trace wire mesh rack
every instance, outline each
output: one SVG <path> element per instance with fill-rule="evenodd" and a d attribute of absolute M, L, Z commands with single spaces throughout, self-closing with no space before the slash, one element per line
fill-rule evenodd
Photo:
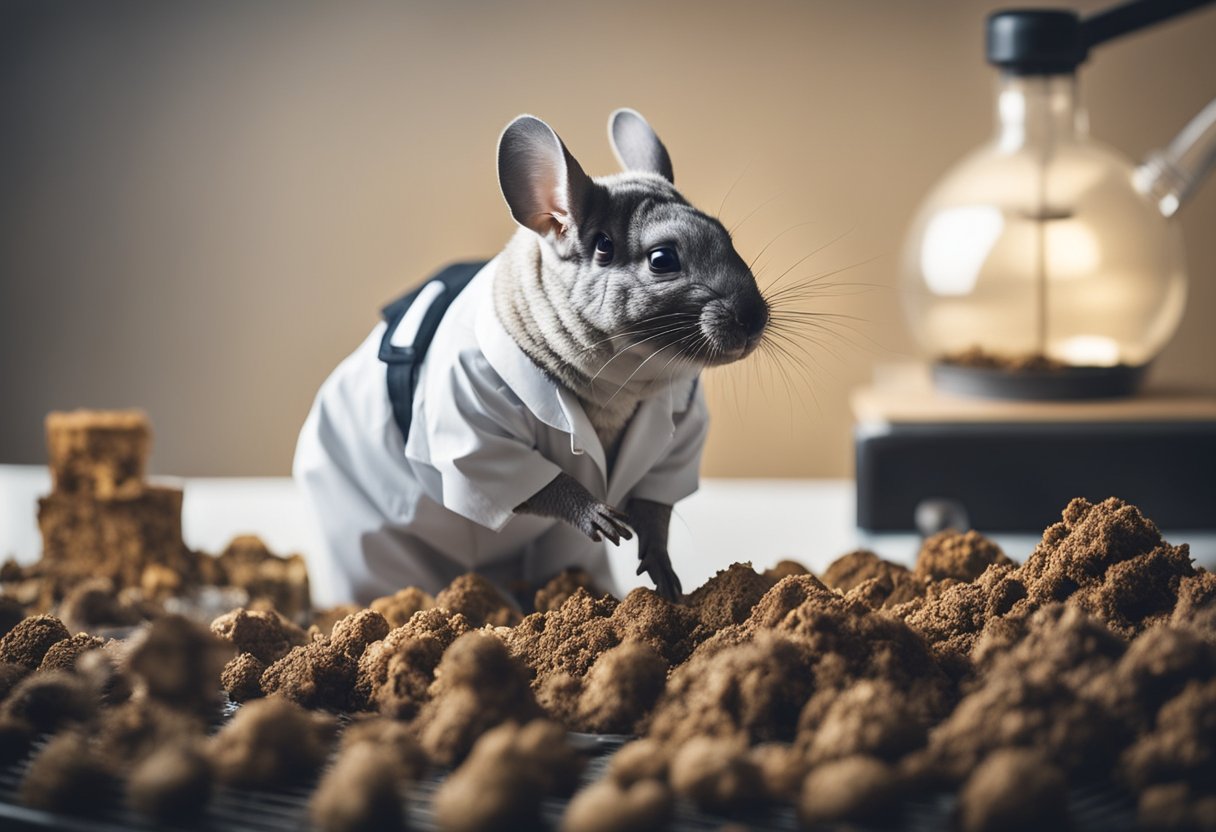
<path fill-rule="evenodd" d="M 34 755 L 46 742 L 42 740 L 20 761 L 0 769 L 0 830 L 62 830 L 66 832 L 305 832 L 314 828 L 307 807 L 316 781 L 269 791 L 218 786 L 205 810 L 183 822 L 157 824 L 125 807 L 118 793 L 110 804 L 84 815 L 41 811 L 21 805 L 19 787 Z M 699 811 L 692 803 L 679 799 L 667 828 L 673 832 L 715 832 L 732 823 L 755 832 L 792 832 L 801 828 L 791 805 L 776 804 L 744 814 L 728 817 Z M 1070 813 L 1074 832 L 1121 832 L 1135 829 L 1134 807 L 1128 795 L 1111 787 L 1085 787 L 1070 793 Z M 848 825 L 849 830 L 878 830 L 908 832 L 951 829 L 956 799 L 952 794 L 921 795 L 907 801 L 899 817 L 882 826 Z M 439 830 L 432 801 L 446 774 L 441 771 L 410 785 L 405 794 L 405 817 L 410 830 Z M 612 754 L 629 738 L 612 735 L 570 734 L 570 742 L 589 758 L 580 780 L 584 786 L 602 777 Z M 539 812 L 547 829 L 558 829 L 567 801 L 562 799 L 545 799 Z"/>

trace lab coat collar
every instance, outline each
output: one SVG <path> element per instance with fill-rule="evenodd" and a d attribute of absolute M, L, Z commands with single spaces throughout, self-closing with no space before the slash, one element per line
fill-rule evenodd
<path fill-rule="evenodd" d="M 576 396 L 548 376 L 522 349 L 504 328 L 493 307 L 493 289 L 485 294 L 478 309 L 475 330 L 478 344 L 490 365 L 528 409 L 544 424 L 569 434 L 571 438 L 571 452 L 577 455 L 588 453 L 597 465 L 606 484 L 606 455 L 597 435 Z"/>
<path fill-rule="evenodd" d="M 478 344 L 490 365 L 535 416 L 546 425 L 570 434 L 572 454 L 587 453 L 598 466 L 608 494 L 619 500 L 625 495 L 616 493 L 625 483 L 629 488 L 652 466 L 672 440 L 675 431 L 674 416 L 690 408 L 698 379 L 674 381 L 663 390 L 641 402 L 628 427 L 622 441 L 610 482 L 605 451 L 578 397 L 555 381 L 533 362 L 504 328 L 494 309 L 492 283 L 478 309 L 474 327 Z"/>
<path fill-rule="evenodd" d="M 489 364 L 527 408 L 548 426 L 570 433 L 575 429 L 574 421 L 569 417 L 557 393 L 562 389 L 534 363 L 503 327 L 493 307 L 493 289 L 485 293 L 479 306 L 474 327 L 478 345 Z"/>

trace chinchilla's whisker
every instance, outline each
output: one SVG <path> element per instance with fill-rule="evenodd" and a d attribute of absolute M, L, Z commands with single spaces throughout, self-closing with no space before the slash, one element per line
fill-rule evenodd
<path fill-rule="evenodd" d="M 781 334 L 794 339 L 810 339 L 823 335 L 844 338 L 846 334 L 834 329 L 816 326 L 804 322 L 794 325 L 778 321 L 770 324 L 774 334 Z"/>
<path fill-rule="evenodd" d="M 808 317 L 800 317 L 788 318 L 779 315 L 776 326 L 794 335 L 799 335 L 811 332 L 817 332 L 828 333 L 845 338 L 852 335 L 869 342 L 874 346 L 881 349 L 881 345 L 862 329 L 858 326 L 846 321 L 830 319 L 819 319 Z M 860 323 L 866 323 L 863 319 Z"/>
<path fill-rule="evenodd" d="M 604 371 L 615 359 L 642 344 L 655 339 L 668 335 L 672 335 L 686 328 L 686 325 L 683 324 L 671 327 L 664 330 L 632 343 L 615 352 L 600 368 L 592 377 L 588 382 L 589 385 L 593 384 Z"/>
<path fill-rule="evenodd" d="M 663 378 L 663 374 L 671 365 L 674 362 L 684 355 L 689 345 L 685 345 L 680 347 L 667 362 L 660 369 L 655 378 L 644 388 L 643 395 L 647 395 L 654 385 Z M 692 333 L 680 339 L 682 341 L 689 341 L 692 336 L 700 333 Z M 673 346 L 681 342 L 676 342 L 667 346 Z M 674 377 L 674 368 L 672 371 L 672 377 Z"/>
<path fill-rule="evenodd" d="M 776 370 L 779 374 L 786 391 L 786 395 L 788 400 L 792 401 L 796 395 L 795 391 L 797 386 L 792 380 L 788 370 L 784 365 L 779 356 L 775 354 L 774 346 L 771 341 L 767 342 L 762 341 L 759 348 L 764 350 L 764 354 L 769 363 L 770 367 Z"/>
<path fill-rule="evenodd" d="M 816 254 L 820 252 L 851 234 L 854 228 L 850 228 L 822 245 L 814 249 L 795 262 L 784 271 L 766 287 L 766 290 L 772 290 L 791 272 L 797 267 Z"/>
<path fill-rule="evenodd" d="M 820 362 L 820 353 L 826 353 L 839 361 L 844 361 L 835 350 L 836 345 L 832 340 L 845 341 L 838 333 L 818 333 L 783 330 L 778 327 L 773 329 L 772 336 L 790 349 L 796 349 L 821 370 L 827 371 L 828 367 Z M 848 344 L 856 349 L 864 349 L 855 344 Z"/>
<path fill-rule="evenodd" d="M 780 373 L 787 390 L 787 396 L 791 401 L 795 394 L 804 408 L 809 410 L 799 390 L 804 389 L 808 391 L 816 405 L 816 410 L 820 410 L 820 404 L 816 394 L 814 380 L 811 376 L 808 369 L 787 349 L 775 340 L 768 339 L 766 335 L 759 345 L 767 350 L 773 367 Z M 802 384 L 797 384 L 791 375 L 791 371 L 797 375 Z"/>
<path fill-rule="evenodd" d="M 791 402 L 796 397 L 805 410 L 811 410 L 807 406 L 800 387 L 789 377 L 789 372 L 780 355 L 775 355 L 772 342 L 760 341 L 759 349 L 765 349 L 765 355 L 771 365 L 781 374 L 782 382 L 786 388 L 786 398 Z M 811 395 L 811 399 L 815 401 L 816 410 L 820 410 L 820 400 L 816 397 L 814 384 L 805 384 Z"/>
<path fill-rule="evenodd" d="M 655 379 L 643 391 L 647 395 L 656 382 L 662 379 L 662 374 L 676 361 L 682 358 L 687 358 L 690 362 L 695 361 L 696 357 L 690 350 L 694 350 L 698 354 L 703 343 L 709 343 L 699 331 L 693 334 L 700 336 L 698 340 L 693 340 L 691 344 L 687 344 L 681 347 L 675 354 L 660 370 Z M 675 368 L 673 368 L 668 376 L 668 384 L 674 379 Z"/>
<path fill-rule="evenodd" d="M 798 337 L 806 337 L 812 332 L 827 334 L 840 339 L 852 346 L 867 352 L 877 351 L 887 353 L 893 352 L 861 328 L 845 321 L 833 319 L 797 318 L 791 320 L 779 315 L 775 324 L 770 320 L 770 325 L 775 325 L 777 329 Z M 850 334 L 869 345 L 861 344 L 849 337 Z M 861 323 L 869 323 L 864 319 L 857 319 Z"/>
<path fill-rule="evenodd" d="M 869 352 L 865 348 L 852 342 L 838 333 L 826 333 L 830 338 L 820 338 L 804 332 L 796 335 L 802 339 L 811 343 L 818 349 L 826 353 L 840 363 L 847 363 L 845 357 L 837 352 L 838 344 L 833 343 L 833 339 L 841 342 L 845 345 L 864 352 Z M 788 343 L 792 342 L 795 336 L 788 333 L 781 333 L 781 337 Z M 818 365 L 826 372 L 830 372 L 826 366 Z"/>
<path fill-rule="evenodd" d="M 605 343 L 610 342 L 618 338 L 648 333 L 659 328 L 670 325 L 670 321 L 658 324 L 654 323 L 663 319 L 683 317 L 690 320 L 697 317 L 696 313 L 678 312 L 655 316 L 647 321 L 646 325 L 630 329 L 619 331 L 593 343 L 585 348 L 579 351 L 579 355 L 592 350 Z"/>
<path fill-rule="evenodd" d="M 832 276 L 842 270 L 825 271 L 799 276 L 798 281 L 783 288 L 779 291 L 783 292 L 794 288 L 803 289 L 828 290 L 843 289 L 856 289 L 860 291 L 869 291 L 877 289 L 890 289 L 889 284 L 884 284 L 850 280 L 825 282 L 824 278 Z"/>
<path fill-rule="evenodd" d="M 813 284 L 817 281 L 825 277 L 829 277 L 840 273 L 849 270 L 872 263 L 886 255 L 876 255 L 876 256 L 842 267 L 817 274 L 810 279 L 802 283 L 791 284 L 778 291 L 774 296 L 780 296 L 783 292 L 787 292 L 796 287 L 800 287 Z M 877 288 L 880 284 L 871 284 L 871 288 Z M 859 283 L 853 285 L 867 285 Z"/>
<path fill-rule="evenodd" d="M 785 303 L 790 306 L 809 300 L 820 300 L 834 298 L 852 297 L 878 289 L 890 288 L 881 285 L 844 282 L 792 284 L 764 297 L 769 303 Z"/>
<path fill-rule="evenodd" d="M 753 360 L 767 372 L 767 378 L 770 382 L 773 378 L 773 367 L 771 354 L 763 341 L 757 345 Z M 769 400 L 769 395 L 768 390 L 763 382 L 764 376 L 758 375 L 762 380 L 760 384 L 761 392 L 767 403 Z"/>
<path fill-rule="evenodd" d="M 801 362 L 791 353 L 778 347 L 778 351 L 782 354 L 784 361 L 802 382 L 800 389 L 806 389 L 811 395 L 818 407 L 820 400 L 815 392 L 821 381 L 816 374 L 821 374 L 835 381 L 839 381 L 830 369 L 818 364 L 815 371 Z"/>
<path fill-rule="evenodd" d="M 828 312 L 816 310 L 782 309 L 778 313 L 784 317 L 794 317 L 837 322 L 844 321 L 865 322 L 866 319 L 860 316 L 843 313 Z"/>
<path fill-rule="evenodd" d="M 804 356 L 806 360 L 811 362 L 818 368 L 827 372 L 827 369 L 821 362 L 818 356 L 804 343 L 775 328 L 772 333 L 773 342 L 779 342 L 784 345 L 787 349 L 796 350 Z M 823 348 L 822 344 L 816 342 L 812 338 L 812 342 L 815 346 Z"/>
<path fill-rule="evenodd" d="M 855 287 L 863 288 L 867 290 L 891 288 L 884 284 L 869 283 L 862 281 L 844 281 L 832 283 L 823 283 L 824 279 L 858 267 L 870 264 L 880 259 L 881 255 L 834 269 L 808 275 L 802 278 L 797 282 L 788 285 L 779 290 L 777 294 L 797 289 Z"/>
<path fill-rule="evenodd" d="M 791 305 L 804 301 L 857 296 L 878 289 L 886 289 L 891 287 L 874 284 L 843 282 L 834 282 L 830 283 L 816 283 L 792 284 L 764 297 L 769 302 L 785 302 Z"/>
<path fill-rule="evenodd" d="M 783 195 L 784 192 L 780 191 L 779 192 L 760 203 L 757 207 L 753 209 L 741 220 L 727 230 L 728 235 L 733 236 L 742 226 L 762 209 Z"/>
<path fill-rule="evenodd" d="M 774 326 L 773 331 L 774 338 L 780 337 L 787 343 L 807 342 L 820 349 L 827 351 L 835 357 L 840 358 L 833 351 L 833 345 L 830 339 L 834 338 L 844 342 L 848 345 L 861 350 L 861 347 L 848 341 L 844 336 L 839 333 L 830 331 L 809 332 L 805 330 L 792 330 Z"/>
<path fill-rule="evenodd" d="M 749 270 L 754 270 L 755 264 L 771 246 L 787 234 L 799 228 L 814 224 L 817 221 L 811 220 L 792 225 L 788 227 L 770 240 L 752 259 L 748 264 Z"/>
<path fill-rule="evenodd" d="M 653 352 L 636 367 L 633 371 L 609 398 L 604 404 L 605 407 L 621 392 L 645 365 L 664 350 L 681 342 L 677 341 L 670 344 L 663 345 Z M 683 337 L 688 338 L 698 334 L 699 332 L 689 334 Z"/>
<path fill-rule="evenodd" d="M 721 221 L 723 212 L 727 201 L 750 167 L 755 157 L 751 156 L 747 161 L 742 169 L 731 184 L 723 196 L 715 216 Z"/>

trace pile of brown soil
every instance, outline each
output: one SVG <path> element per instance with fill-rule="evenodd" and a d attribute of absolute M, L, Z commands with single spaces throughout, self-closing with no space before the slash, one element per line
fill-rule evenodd
<path fill-rule="evenodd" d="M 32 761 L 21 785 L 20 796 L 23 803 L 34 808 L 78 815 L 89 815 L 112 804 L 117 790 L 114 776 L 107 769 L 104 759 L 83 731 L 70 730 L 54 736 Z"/>
<path fill-rule="evenodd" d="M 601 653 L 616 646 L 621 640 L 610 617 L 620 602 L 610 596 L 595 598 L 581 587 L 559 608 L 546 613 L 534 613 L 527 616 L 516 626 L 505 633 L 504 637 L 513 654 L 536 673 L 538 687 L 552 674 L 563 673 L 580 678 L 584 676 Z"/>
<path fill-rule="evenodd" d="M 405 828 L 405 797 L 403 781 L 395 767 L 392 756 L 372 743 L 358 743 L 344 749 L 320 782 L 310 802 L 310 812 L 317 826 L 326 830 L 382 830 L 389 832 Z"/>
<path fill-rule="evenodd" d="M 945 530 L 928 538 L 923 542 L 916 561 L 914 575 L 925 582 L 949 580 L 967 582 L 976 580 L 992 565 L 1014 566 L 1013 561 L 1006 556 L 997 545 L 975 531 L 959 532 L 955 530 Z"/>
<path fill-rule="evenodd" d="M 1195 576 L 1187 545 L 1173 546 L 1163 540 L 1157 527 L 1134 507 L 1113 497 L 1095 505 L 1083 499 L 1074 499 L 1064 511 L 1062 521 L 1046 529 L 1042 541 L 1019 570 L 1033 604 L 1069 600 L 1126 637 L 1133 637 L 1150 625 L 1169 616 L 1177 600 L 1181 580 Z"/>
<path fill-rule="evenodd" d="M 1036 828 L 1059 829 L 1068 827 L 1067 798 L 1067 783 L 1061 771 L 1042 752 L 1025 749 L 1004 748 L 989 755 L 967 780 L 960 793 L 958 811 L 959 826 L 965 832 L 982 832 Z"/>
<path fill-rule="evenodd" d="M 293 621 L 300 622 L 307 618 L 311 610 L 307 569 L 303 557 L 298 554 L 283 556 L 273 553 L 260 538 L 253 536 L 237 536 L 215 559 L 201 553 L 196 556 L 206 567 L 212 585 L 236 587 L 246 594 L 250 606 L 274 610 Z"/>
<path fill-rule="evenodd" d="M 457 578 L 435 598 L 435 606 L 463 615 L 473 627 L 492 626 L 512 626 L 520 621 L 521 615 L 512 602 L 489 581 L 480 575 L 469 573 Z"/>
<path fill-rule="evenodd" d="M 20 622 L 0 639 L 0 662 L 18 665 L 30 670 L 37 669 L 52 646 L 71 637 L 61 620 L 49 615 L 29 617 Z"/>
<path fill-rule="evenodd" d="M 535 592 L 533 600 L 533 611 L 543 613 L 558 609 L 580 588 L 595 596 L 603 594 L 596 586 L 592 576 L 582 569 L 569 569 L 551 579 Z"/>
<path fill-rule="evenodd" d="M 755 572 L 750 563 L 735 564 L 718 573 L 705 584 L 687 596 L 686 603 L 694 609 L 705 626 L 714 631 L 733 624 L 739 624 L 746 620 L 754 607 L 775 582 Z"/>
<path fill-rule="evenodd" d="M 735 563 L 675 605 L 642 588 L 619 600 L 589 592 L 585 576 L 564 572 L 536 593 L 536 611 L 523 616 L 511 599 L 478 575 L 465 575 L 434 597 L 409 588 L 307 630 L 270 608 L 233 610 L 204 627 L 163 613 L 123 642 L 106 642 L 43 614 L 0 624 L 0 758 L 24 755 L 39 731 L 57 735 L 35 759 L 25 792 L 31 804 L 60 808 L 75 789 L 85 795 L 80 812 L 120 795 L 151 818 L 168 818 L 174 805 L 202 806 L 215 783 L 262 787 L 301 782 L 319 773 L 334 743 L 336 720 L 321 709 L 357 715 L 312 804 L 313 818 L 326 829 L 402 825 L 403 785 L 435 765 L 458 767 L 436 798 L 436 812 L 445 829 L 504 828 L 535 823 L 539 799 L 571 792 L 581 762 L 564 740 L 566 730 L 641 735 L 618 752 L 605 778 L 573 799 L 563 824 L 569 830 L 661 827 L 676 796 L 728 816 L 777 800 L 794 805 L 803 823 L 882 823 L 896 816 L 907 796 L 933 786 L 960 790 L 957 823 L 966 830 L 1067 822 L 1066 788 L 1081 783 L 1118 783 L 1135 793 L 1144 824 L 1183 827 L 1207 816 L 1216 763 L 1216 576 L 1192 566 L 1186 546 L 1171 546 L 1137 509 L 1113 498 L 1096 504 L 1075 499 L 1020 567 L 976 532 L 944 532 L 926 540 L 911 570 L 862 551 L 847 554 L 819 578 L 791 564 L 762 573 Z M 249 570 L 251 586 L 266 560 L 251 540 L 229 551 L 224 574 Z M 244 704 L 235 719 L 208 739 L 219 685 Z M 77 592 L 74 616 L 91 621 L 105 604 L 106 587 L 95 582 Z"/>
<path fill-rule="evenodd" d="M 673 668 L 684 663 L 704 641 L 723 628 L 740 627 L 775 581 L 754 571 L 749 564 L 733 564 L 687 597 L 687 606 L 671 604 L 649 589 L 633 589 L 622 602 L 606 595 L 596 598 L 580 585 L 560 606 L 528 615 L 514 627 L 500 633 L 512 651 L 533 673 L 533 687 L 551 714 L 582 730 L 605 730 L 610 723 L 617 731 L 638 723 L 649 709 L 653 684 L 646 680 L 658 678 L 658 667 Z M 628 660 L 611 659 L 605 662 L 594 685 L 585 680 L 595 664 L 618 646 L 626 644 L 645 645 L 647 652 L 630 648 Z M 567 590 L 569 578 L 561 575 L 538 593 L 538 598 L 552 597 Z M 637 691 L 630 701 L 608 702 L 625 689 Z"/>
<path fill-rule="evenodd" d="M 506 723 L 481 736 L 468 760 L 447 779 L 435 796 L 435 813 L 441 827 L 448 832 L 481 832 L 487 830 L 542 829 L 539 811 L 542 797 L 568 794 L 574 790 L 581 768 L 581 759 L 567 747 L 563 727 L 551 722 L 537 720 L 522 725 Z"/>
<path fill-rule="evenodd" d="M 1073 500 L 1064 511 L 1062 521 L 1049 527 L 1037 547 L 1020 568 L 996 559 L 975 581 L 943 582 L 931 587 L 926 595 L 894 610 L 939 650 L 968 655 L 986 630 L 998 632 L 1044 605 L 1064 601 L 1087 612 L 1124 637 L 1130 639 L 1151 625 L 1169 618 L 1182 594 L 1197 591 L 1209 600 L 1213 591 L 1204 577 L 1193 587 L 1185 586 L 1199 574 L 1192 566 L 1187 545 L 1173 546 L 1163 540 L 1158 529 L 1134 507 L 1112 497 L 1096 505 L 1082 499 Z"/>
<path fill-rule="evenodd" d="M 415 587 L 407 587 L 392 595 L 377 599 L 371 603 L 370 608 L 383 616 L 391 627 L 395 628 L 406 624 L 413 615 L 418 611 L 431 608 L 435 605 L 435 599 L 427 593 Z"/>
<path fill-rule="evenodd" d="M 819 741 L 816 758 L 831 756 L 824 749 L 840 745 L 899 744 L 899 737 L 859 738 L 853 734 L 878 731 L 868 720 L 829 710 L 831 705 L 848 709 L 850 700 L 836 701 L 863 681 L 877 683 L 892 696 L 884 707 L 907 712 L 917 725 L 943 713 L 955 698 L 952 682 L 918 634 L 897 619 L 883 616 L 830 590 L 811 575 L 786 577 L 765 594 L 744 623 L 723 630 L 701 647 L 688 663 L 674 670 L 653 717 L 650 734 L 670 742 L 681 742 L 700 735 L 729 736 L 747 744 L 777 740 L 807 745 L 825 719 L 833 729 L 831 742 Z"/>
<path fill-rule="evenodd" d="M 602 733 L 632 733 L 650 710 L 663 690 L 666 682 L 668 664 L 654 649 L 642 642 L 627 641 L 601 655 L 589 671 L 579 696 L 577 710 L 567 722 L 582 731 Z"/>
<path fill-rule="evenodd" d="M 213 775 L 211 763 L 204 753 L 202 743 L 198 740 L 159 748 L 134 767 L 127 784 L 127 802 L 137 812 L 161 823 L 181 822 L 195 817 L 206 805 L 213 793 Z"/>
<path fill-rule="evenodd" d="M 58 613 L 66 625 L 75 630 L 91 632 L 105 628 L 128 627 L 161 614 L 160 608 L 144 599 L 141 592 L 121 592 L 112 580 L 105 577 L 81 581 L 68 589 L 62 601 L 58 606 Z"/>
<path fill-rule="evenodd" d="M 280 697 L 271 697 L 244 705 L 228 724 L 209 741 L 208 752 L 219 782 L 253 788 L 271 788 L 300 782 L 309 778 L 319 770 L 328 755 L 336 734 L 336 724 L 332 718 L 309 712 Z"/>
<path fill-rule="evenodd" d="M 383 639 L 389 632 L 388 622 L 374 610 L 365 610 L 346 617 L 335 624 L 330 637 L 319 636 L 310 642 L 293 648 L 266 668 L 259 679 L 261 690 L 267 694 L 278 694 L 307 708 L 317 708 L 338 712 L 356 709 L 362 704 L 356 685 L 359 663 L 368 646 Z M 249 683 L 237 676 L 237 669 L 233 667 L 233 675 L 242 688 Z"/>
<path fill-rule="evenodd" d="M 277 661 L 293 648 L 304 645 L 307 640 L 304 630 L 293 624 L 275 611 L 269 610 L 250 610 L 239 608 L 214 620 L 210 626 L 211 631 L 219 637 L 231 643 L 239 654 L 250 654 L 259 661 L 268 664 Z"/>
<path fill-rule="evenodd" d="M 382 640 L 369 646 L 359 660 L 356 683 L 355 700 L 388 716 L 405 719 L 412 718 L 430 698 L 430 689 L 436 669 L 445 652 L 456 639 L 472 629 L 467 619 L 459 613 L 453 614 L 444 609 L 434 608 L 416 612 L 407 623 L 390 631 Z"/>
<path fill-rule="evenodd" d="M 639 740 L 623 747 L 611 758 L 606 774 L 602 779 L 578 792 L 568 806 L 562 820 L 562 829 L 566 832 L 629 832 L 636 830 L 658 830 L 665 827 L 674 807 L 674 796 L 667 782 L 669 768 L 666 755 L 661 753 L 658 744 L 651 740 Z"/>
<path fill-rule="evenodd" d="M 422 746 L 432 760 L 443 765 L 452 765 L 465 758 L 480 736 L 491 728 L 509 721 L 521 723 L 544 716 L 530 689 L 527 670 L 511 656 L 505 644 L 496 636 L 482 632 L 470 632 L 459 637 L 444 654 L 436 670 L 429 700 L 422 708 L 416 720 Z"/>
<path fill-rule="evenodd" d="M 1 665 L 15 681 L 0 702 L 0 756 L 8 762 L 28 753 L 38 735 L 52 734 L 52 740 L 37 750 L 21 785 L 21 799 L 33 807 L 85 815 L 125 798 L 136 810 L 156 819 L 172 819 L 203 805 L 210 796 L 213 774 L 234 757 L 232 734 L 241 732 L 230 725 L 222 732 L 227 739 L 206 740 L 209 724 L 218 713 L 217 676 L 231 652 L 231 646 L 211 634 L 206 627 L 176 616 L 163 616 L 122 642 L 105 642 L 82 633 L 70 637 L 61 623 L 47 615 L 27 618 L 7 633 L 9 655 L 24 663 Z M 293 766 L 302 755 L 279 736 L 271 736 L 273 748 L 266 749 L 263 735 L 252 742 L 259 755 L 285 753 Z M 299 720 L 311 724 L 317 717 L 298 709 Z M 299 724 L 290 726 L 282 734 L 291 738 L 300 734 Z M 320 766 L 325 749 L 314 763 Z"/>
<path fill-rule="evenodd" d="M 31 674 L 16 685 L 2 703 L 0 712 L 4 721 L 25 724 L 38 733 L 51 733 L 65 726 L 88 722 L 100 707 L 95 694 L 83 680 L 72 674 L 61 671 L 48 671 Z"/>
<path fill-rule="evenodd" d="M 43 555 L 38 563 L 24 567 L 10 560 L 0 570 L 0 585 L 6 598 L 20 602 L 23 614 L 56 612 L 75 629 L 93 632 L 102 628 L 127 627 L 164 613 L 164 603 L 205 606 L 203 588 L 212 587 L 240 595 L 245 605 L 268 608 L 303 622 L 310 613 L 307 573 L 301 556 L 277 557 L 256 537 L 237 538 L 218 558 L 190 550 L 182 540 L 181 516 L 182 490 L 148 483 L 144 477 L 151 446 L 151 427 L 141 411 L 81 411 L 48 414 L 46 428 L 53 487 L 51 493 L 39 501 L 38 519 L 43 539 Z"/>
<path fill-rule="evenodd" d="M 180 710 L 209 715 L 217 712 L 221 704 L 216 683 L 232 653 L 231 647 L 213 635 L 207 628 L 181 616 L 168 615 L 158 619 L 136 633 L 128 640 L 123 653 L 123 663 L 129 675 L 136 680 L 136 692 Z"/>

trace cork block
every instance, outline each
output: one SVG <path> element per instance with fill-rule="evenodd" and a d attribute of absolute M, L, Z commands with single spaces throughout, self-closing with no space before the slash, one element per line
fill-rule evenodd
<path fill-rule="evenodd" d="M 43 538 L 43 562 L 64 577 L 109 577 L 119 586 L 140 586 L 149 567 L 176 573 L 184 580 L 193 577 L 193 557 L 182 541 L 181 520 L 182 490 L 167 487 L 144 486 L 141 494 L 129 499 L 102 501 L 56 492 L 40 500 L 38 518 Z"/>
<path fill-rule="evenodd" d="M 131 499 L 143 493 L 145 468 L 151 445 L 151 428 L 146 414 L 138 410 L 106 411 L 77 410 L 69 412 L 51 412 L 45 422 L 54 493 L 106 501 Z"/>
<path fill-rule="evenodd" d="M 260 538 L 250 535 L 235 537 L 217 560 L 229 584 L 247 590 L 252 604 L 265 603 L 294 620 L 309 610 L 310 600 L 307 568 L 302 557 L 297 554 L 281 557 L 271 552 Z"/>

